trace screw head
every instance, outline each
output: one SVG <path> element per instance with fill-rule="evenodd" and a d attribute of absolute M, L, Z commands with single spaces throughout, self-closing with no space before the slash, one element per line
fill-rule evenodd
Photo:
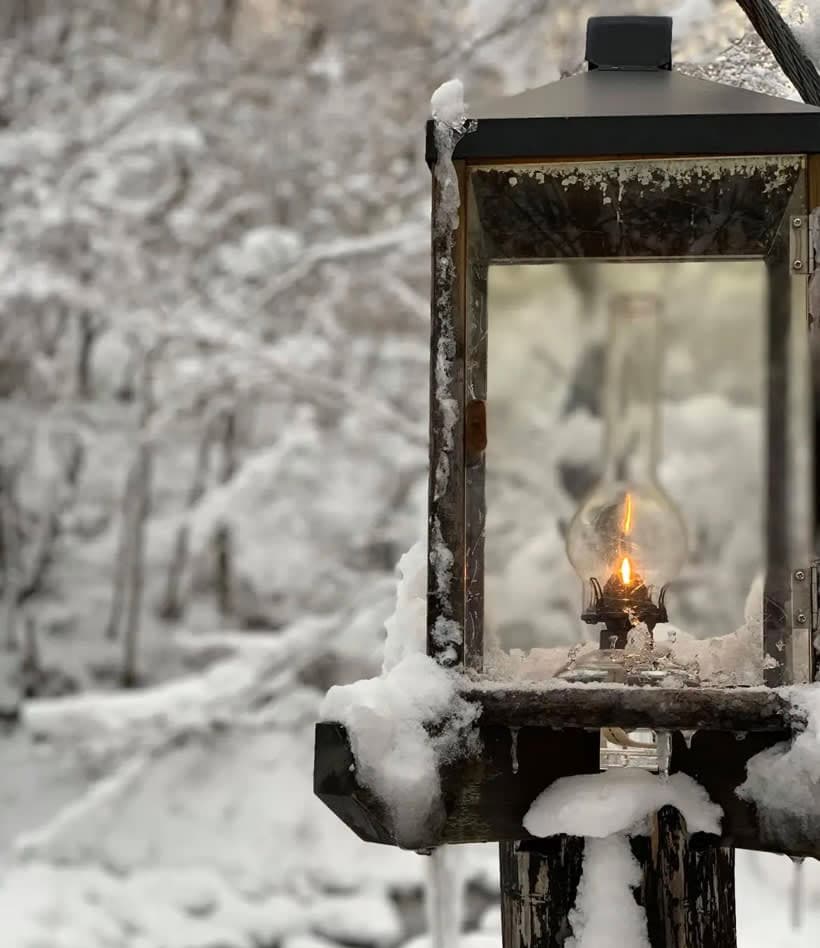
<path fill-rule="evenodd" d="M 794 217 L 792 223 L 795 228 L 799 228 L 802 227 L 803 223 L 803 219 L 800 217 Z"/>
<path fill-rule="evenodd" d="M 806 613 L 798 613 L 796 617 L 798 624 L 802 625 L 806 623 L 807 619 Z"/>
<path fill-rule="evenodd" d="M 794 574 L 795 580 L 803 582 L 805 579 L 805 574 L 804 570 L 797 570 Z"/>
<path fill-rule="evenodd" d="M 803 264 L 802 260 L 798 259 L 796 259 L 793 263 L 793 268 L 796 270 L 802 270 L 803 266 Z"/>

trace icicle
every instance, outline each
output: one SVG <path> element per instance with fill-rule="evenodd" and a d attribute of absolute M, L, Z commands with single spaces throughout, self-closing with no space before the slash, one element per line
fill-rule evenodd
<path fill-rule="evenodd" d="M 428 866 L 428 879 L 426 901 L 429 928 L 431 935 L 431 948 L 457 948 L 463 919 L 463 881 L 461 856 L 453 846 L 442 846 L 432 852 Z"/>
<path fill-rule="evenodd" d="M 791 921 L 793 930 L 797 930 L 802 927 L 804 902 L 803 869 L 804 857 L 791 857 L 794 864 L 791 898 Z"/>
<path fill-rule="evenodd" d="M 671 759 L 672 742 L 670 732 L 666 731 L 656 731 L 656 748 L 658 771 L 659 775 L 663 778 L 668 778 Z"/>
<path fill-rule="evenodd" d="M 511 755 L 512 773 L 517 774 L 519 770 L 518 747 L 519 728 L 515 727 L 510 728 L 511 742 Z"/>
<path fill-rule="evenodd" d="M 693 739 L 696 733 L 696 730 L 682 730 L 680 733 L 684 740 L 688 749 L 691 749 Z"/>

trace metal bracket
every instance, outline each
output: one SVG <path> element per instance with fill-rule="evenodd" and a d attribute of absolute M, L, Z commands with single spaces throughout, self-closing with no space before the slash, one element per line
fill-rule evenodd
<path fill-rule="evenodd" d="M 798 275 L 808 275 L 814 271 L 814 259 L 811 250 L 811 230 L 809 217 L 802 215 L 792 215 L 790 223 L 790 256 L 792 273 Z"/>
<path fill-rule="evenodd" d="M 818 259 L 820 255 L 820 206 L 812 209 L 807 219 L 808 223 L 809 265 L 809 269 L 810 273 L 814 273 L 817 269 Z"/>
<path fill-rule="evenodd" d="M 816 643 L 820 642 L 820 560 L 814 560 L 811 569 L 811 588 L 810 592 L 811 608 L 810 645 L 812 673 L 809 679 L 813 681 L 820 670 L 820 655 Z"/>
<path fill-rule="evenodd" d="M 809 291 L 809 327 L 813 328 L 820 324 L 820 275 L 818 271 L 818 262 L 820 262 L 820 206 L 811 210 L 809 217 L 809 268 L 810 272 Z"/>
<path fill-rule="evenodd" d="M 814 676 L 813 645 L 819 617 L 817 596 L 818 584 L 818 564 L 814 563 L 811 567 L 794 570 L 791 577 L 791 655 L 787 657 L 788 683 L 799 684 L 811 682 Z"/>

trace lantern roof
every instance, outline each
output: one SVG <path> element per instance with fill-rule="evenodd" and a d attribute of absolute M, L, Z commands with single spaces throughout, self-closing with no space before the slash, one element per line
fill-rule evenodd
<path fill-rule="evenodd" d="M 525 92 L 481 103 L 468 110 L 468 118 L 476 121 L 473 129 L 460 137 L 452 157 L 477 161 L 565 158 L 792 154 L 820 152 L 820 107 L 687 76 L 671 68 L 672 19 L 664 17 L 600 17 L 589 20 L 587 38 L 587 71 Z M 427 160 L 431 165 L 436 158 L 432 119 L 427 125 Z"/>

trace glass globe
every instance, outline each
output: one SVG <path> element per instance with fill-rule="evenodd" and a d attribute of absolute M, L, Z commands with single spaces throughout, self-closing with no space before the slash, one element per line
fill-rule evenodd
<path fill-rule="evenodd" d="M 674 503 L 658 484 L 640 483 L 600 483 L 579 507 L 569 526 L 567 537 L 567 555 L 587 588 L 596 580 L 602 589 L 613 577 L 622 584 L 624 594 L 628 596 L 629 590 L 642 582 L 655 595 L 681 570 L 687 554 L 687 541 L 685 524 Z"/>

